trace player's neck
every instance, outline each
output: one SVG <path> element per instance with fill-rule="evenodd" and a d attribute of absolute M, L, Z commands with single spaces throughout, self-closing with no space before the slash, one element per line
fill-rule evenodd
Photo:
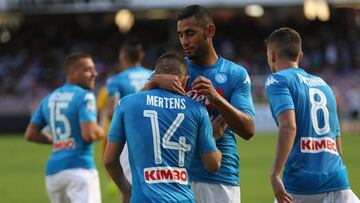
<path fill-rule="evenodd" d="M 141 66 L 141 63 L 139 62 L 132 63 L 130 62 L 125 62 L 127 63 L 123 63 L 124 70 L 125 69 L 126 69 L 137 66 Z"/>
<path fill-rule="evenodd" d="M 299 67 L 297 62 L 289 61 L 281 61 L 283 62 L 279 62 L 276 67 L 276 70 L 277 72 L 283 70 L 291 68 L 295 68 Z"/>
<path fill-rule="evenodd" d="M 219 57 L 218 56 L 214 48 L 212 46 L 208 51 L 203 54 L 201 58 L 191 60 L 193 64 L 200 66 L 210 66 L 216 63 L 217 62 Z"/>

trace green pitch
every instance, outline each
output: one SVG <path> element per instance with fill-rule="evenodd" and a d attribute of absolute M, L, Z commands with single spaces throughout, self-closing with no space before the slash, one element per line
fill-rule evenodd
<path fill-rule="evenodd" d="M 0 135 L 0 142 L 0 202 L 9 203 L 19 203 L 28 202 L 45 203 L 49 202 L 45 189 L 44 171 L 47 158 L 51 150 L 49 146 L 30 143 L 26 142 L 22 136 L 10 135 Z M 238 149 L 240 154 L 241 176 L 241 198 L 243 203 L 260 203 L 273 202 L 273 197 L 269 179 L 273 158 L 276 140 L 276 136 L 272 135 L 257 135 L 249 141 L 238 140 Z M 342 138 L 344 157 L 344 161 L 348 168 L 350 183 L 355 194 L 360 195 L 360 161 L 359 157 L 360 151 L 360 136 L 357 134 L 345 134 Z M 100 174 L 102 197 L 104 203 L 120 202 L 118 192 L 106 176 L 100 160 L 99 144 L 97 142 L 95 156 Z"/>

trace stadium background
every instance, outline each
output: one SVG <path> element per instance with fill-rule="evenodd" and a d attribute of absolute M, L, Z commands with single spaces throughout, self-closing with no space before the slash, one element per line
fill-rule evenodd
<path fill-rule="evenodd" d="M 349 170 L 351 183 L 355 193 L 360 196 L 360 119 L 360 2 L 356 0 L 231 0 L 216 1 L 212 0 L 183 1 L 173 0 L 30 0 L 0 0 L 0 184 L 0 202 L 48 202 L 44 184 L 44 172 L 46 159 L 50 152 L 50 147 L 27 143 L 23 140 L 22 135 L 32 112 L 42 97 L 63 83 L 62 61 L 67 53 L 74 51 L 88 51 L 94 56 L 99 74 L 96 91 L 105 83 L 106 78 L 113 74 L 114 68 L 118 65 L 118 50 L 125 37 L 130 34 L 136 35 L 144 45 L 146 54 L 143 65 L 151 70 L 158 56 L 168 50 L 175 50 L 182 53 L 177 37 L 175 16 L 178 10 L 189 4 L 199 3 L 210 8 L 216 23 L 215 47 L 219 54 L 246 67 L 252 80 L 252 92 L 256 107 L 256 120 L 257 134 L 249 143 L 239 139 L 239 151 L 241 158 L 241 179 L 242 201 L 246 203 L 272 202 L 273 198 L 269 181 L 269 177 L 275 145 L 275 126 L 270 114 L 263 91 L 264 81 L 269 72 L 265 56 L 264 39 L 275 29 L 282 26 L 289 26 L 299 31 L 303 38 L 303 45 L 305 57 L 300 66 L 308 71 L 322 76 L 331 84 L 337 96 L 339 114 L 343 130 L 344 160 Z M 103 202 L 119 202 L 117 193 L 107 187 L 108 180 L 100 162 L 99 144 L 96 144 L 96 152 L 101 178 Z"/>

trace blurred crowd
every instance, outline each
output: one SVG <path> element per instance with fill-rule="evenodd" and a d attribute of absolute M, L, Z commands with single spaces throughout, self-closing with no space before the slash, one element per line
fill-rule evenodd
<path fill-rule="evenodd" d="M 62 66 L 65 55 L 74 51 L 85 51 L 91 53 L 95 59 L 98 73 L 97 89 L 103 85 L 108 77 L 113 74 L 116 67 L 120 66 L 118 58 L 118 50 L 126 35 L 120 33 L 113 21 L 113 15 L 107 14 L 68 14 L 44 16 L 40 15 L 25 16 L 22 25 L 16 29 L 10 30 L 12 35 L 10 41 L 6 43 L 0 43 L 0 109 L 8 109 L 12 106 L 18 108 L 19 104 L 14 104 L 14 98 L 30 109 L 37 104 L 36 102 L 51 90 L 61 85 L 64 81 Z M 339 108 L 342 112 L 342 117 L 359 118 L 358 112 L 360 108 L 360 28 L 347 18 L 348 14 L 339 13 L 337 18 L 325 23 L 315 21 L 311 23 L 297 19 L 288 18 L 272 24 L 266 19 L 260 20 L 248 17 L 239 16 L 233 19 L 221 18 L 215 18 L 217 29 L 215 40 L 215 47 L 223 57 L 233 60 L 247 69 L 252 79 L 253 85 L 253 94 L 255 102 L 261 102 L 265 101 L 263 86 L 265 78 L 270 72 L 267 65 L 264 44 L 264 38 L 275 28 L 286 25 L 297 29 L 303 37 L 303 45 L 304 57 L 301 66 L 309 72 L 321 75 L 333 86 L 338 96 Z M 158 56 L 169 50 L 175 50 L 181 53 L 176 32 L 176 24 L 174 19 L 162 20 L 155 20 L 139 19 L 130 32 L 140 39 L 144 46 L 145 52 L 144 66 L 152 70 Z"/>

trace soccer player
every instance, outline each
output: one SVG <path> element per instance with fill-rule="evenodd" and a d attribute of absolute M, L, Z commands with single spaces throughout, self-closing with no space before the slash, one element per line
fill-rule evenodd
<path fill-rule="evenodd" d="M 131 192 L 131 202 L 152 202 L 156 203 L 167 202 L 194 202 L 194 197 L 188 181 L 188 172 L 192 158 L 195 154 L 199 154 L 206 169 L 214 172 L 220 168 L 221 160 L 221 152 L 216 148 L 215 141 L 212 135 L 212 126 L 206 110 L 201 104 L 185 96 L 162 89 L 154 89 L 130 95 L 122 98 L 116 108 L 111 124 L 108 137 L 109 141 L 105 153 L 105 165 L 110 175 L 123 194 L 123 202 L 128 202 Z M 169 52 L 162 55 L 156 63 L 155 74 L 172 74 L 178 76 L 181 86 L 185 86 L 188 72 L 184 59 L 176 54 Z M 123 173 L 122 168 L 117 158 L 121 152 L 126 141 L 128 145 L 129 156 L 133 177 L 133 183 L 132 190 Z"/>
<path fill-rule="evenodd" d="M 248 141 L 253 136 L 255 131 L 254 120 L 254 108 L 251 93 L 251 88 L 250 79 L 246 69 L 222 57 L 217 55 L 212 42 L 215 31 L 215 27 L 212 17 L 207 9 L 198 5 L 193 5 L 187 7 L 180 12 L 177 17 L 177 31 L 182 46 L 187 56 L 185 61 L 189 67 L 189 73 L 190 77 L 186 87 L 186 91 L 188 96 L 206 106 L 209 114 L 213 119 L 212 123 L 217 146 L 222 153 L 223 157 L 220 170 L 214 173 L 205 170 L 199 156 L 195 156 L 189 172 L 192 183 L 192 189 L 195 193 L 196 201 L 201 203 L 224 202 L 240 203 L 240 197 L 239 158 L 237 153 L 236 134 Z M 157 86 L 169 89 L 173 91 L 185 94 L 178 85 L 175 77 L 163 75 L 155 75 L 144 88 L 152 88 Z"/>
<path fill-rule="evenodd" d="M 267 79 L 265 87 L 268 100 L 273 117 L 279 128 L 276 155 L 271 175 L 271 183 L 277 202 L 282 203 L 294 202 L 329 203 L 356 203 L 360 201 L 350 189 L 346 168 L 342 161 L 342 155 L 339 123 L 336 110 L 336 102 L 333 92 L 329 86 L 322 78 L 309 74 L 299 67 L 299 63 L 303 56 L 300 36 L 295 30 L 288 28 L 281 28 L 276 30 L 266 39 L 267 55 L 268 63 L 273 73 Z M 283 170 L 283 178 L 279 177 Z"/>
<path fill-rule="evenodd" d="M 52 144 L 53 148 L 52 153 L 47 163 L 46 174 L 46 189 L 52 203 L 76 202 L 80 203 L 101 203 L 101 198 L 98 175 L 93 158 L 93 142 L 103 138 L 103 130 L 96 122 L 97 116 L 95 96 L 91 91 L 94 87 L 97 74 L 94 63 L 90 55 L 86 53 L 72 53 L 66 57 L 64 65 L 66 77 L 66 84 L 51 93 L 43 99 L 33 115 L 31 121 L 26 130 L 25 135 L 26 140 L 39 143 L 48 144 Z M 42 130 L 45 126 L 49 126 L 51 137 L 43 133 Z"/>
<path fill-rule="evenodd" d="M 141 66 L 144 55 L 143 49 L 141 44 L 137 38 L 133 37 L 128 37 L 125 41 L 120 48 L 119 59 L 122 66 L 122 71 L 108 79 L 107 84 L 108 96 L 108 101 L 107 110 L 109 119 L 111 120 L 114 110 L 114 108 L 119 99 L 129 94 L 134 93 L 140 90 L 151 75 L 152 71 Z M 127 145 L 126 144 L 120 159 L 126 176 L 131 184 L 131 170 L 129 166 Z"/>

